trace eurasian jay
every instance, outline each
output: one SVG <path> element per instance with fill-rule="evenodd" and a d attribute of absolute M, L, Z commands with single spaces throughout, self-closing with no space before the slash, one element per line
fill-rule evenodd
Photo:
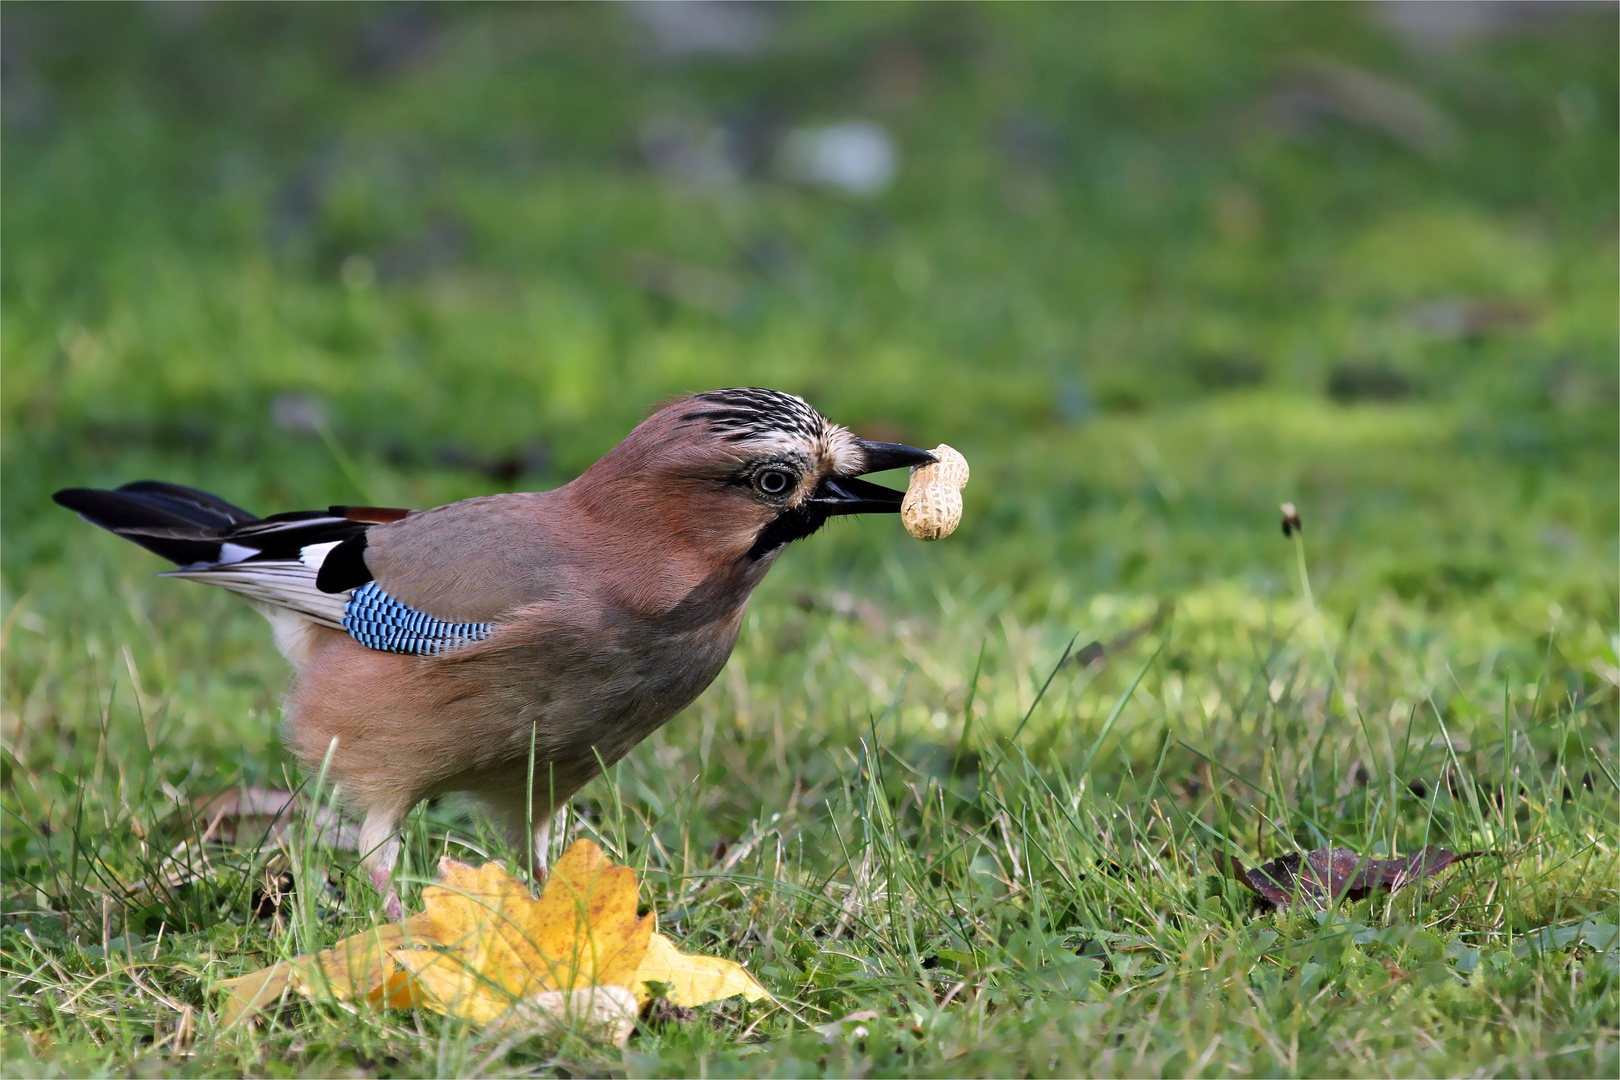
<path fill-rule="evenodd" d="M 420 801 L 444 793 L 468 793 L 504 826 L 518 851 L 531 843 L 544 868 L 553 811 L 697 697 L 724 667 L 736 641 L 747 600 L 787 544 L 815 532 L 832 515 L 899 511 L 903 493 L 855 478 L 863 474 L 933 462 L 931 453 L 906 445 L 865 441 L 827 420 L 800 398 L 766 388 L 703 392 L 661 408 L 579 477 L 554 491 L 480 496 L 424 511 L 351 506 L 257 517 L 212 495 L 174 484 L 143 480 L 113 490 L 69 489 L 55 493 L 55 502 L 181 566 L 167 575 L 216 584 L 243 595 L 267 620 L 296 675 L 285 700 L 284 737 L 306 769 L 326 766 L 343 802 L 363 818 L 359 846 L 390 917 L 401 916 L 392 878 L 403 818 Z"/>

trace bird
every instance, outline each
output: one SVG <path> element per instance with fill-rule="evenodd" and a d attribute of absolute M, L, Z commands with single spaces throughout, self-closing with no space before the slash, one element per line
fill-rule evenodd
<path fill-rule="evenodd" d="M 350 505 L 256 516 L 216 496 L 177 484 L 146 480 L 111 489 L 71 488 L 54 493 L 54 502 L 178 565 L 164 575 L 217 585 L 239 594 L 266 618 L 294 674 L 283 703 L 282 737 L 305 771 L 323 770 L 349 813 L 359 819 L 361 860 L 389 918 L 403 917 L 393 878 L 404 818 L 420 801 L 448 794 L 468 795 L 503 827 L 515 851 L 533 850 L 538 871 L 545 871 L 553 814 L 593 778 L 686 707 L 717 677 L 734 648 L 749 597 L 784 550 L 838 515 L 899 512 L 903 493 L 860 478 L 866 474 L 933 463 L 933 453 L 909 445 L 865 440 L 827 419 L 798 395 L 746 386 L 691 394 L 662 406 L 578 477 L 550 491 L 490 494 L 423 510 Z"/>

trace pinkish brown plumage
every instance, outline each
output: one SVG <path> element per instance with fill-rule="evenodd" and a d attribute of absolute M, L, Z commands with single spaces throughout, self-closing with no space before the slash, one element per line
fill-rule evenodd
<path fill-rule="evenodd" d="M 361 847 L 391 916 L 400 913 L 391 878 L 402 818 L 421 800 L 444 793 L 469 793 L 498 818 L 518 845 L 533 843 L 542 866 L 553 809 L 692 701 L 717 676 L 733 649 L 747 600 L 786 543 L 810 534 L 833 514 L 898 511 L 902 494 L 854 478 L 859 474 L 932 461 L 926 450 L 857 439 L 794 396 L 746 388 L 695 395 L 659 410 L 579 478 L 551 492 L 486 496 L 408 514 L 370 507 L 257 518 L 215 497 L 174 485 L 143 481 L 111 492 L 71 488 L 55 498 L 88 519 L 181 564 L 175 574 L 237 590 L 268 618 L 296 676 L 286 702 L 285 738 L 307 768 L 326 766 L 345 803 L 364 816 Z M 533 837 L 527 836 L 531 744 L 534 758 Z"/>

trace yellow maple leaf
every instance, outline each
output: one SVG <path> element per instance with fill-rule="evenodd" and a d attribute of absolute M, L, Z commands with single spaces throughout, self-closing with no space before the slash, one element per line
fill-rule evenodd
<path fill-rule="evenodd" d="M 415 915 L 403 923 L 383 925 L 342 940 L 332 948 L 317 954 L 315 965 L 294 963 L 291 979 L 293 987 L 306 996 L 315 997 L 323 982 L 333 995 L 343 1000 L 362 999 L 373 1007 L 408 1008 L 420 1002 L 420 993 L 408 974 L 397 965 L 391 953 L 408 943 L 432 939 L 433 923 L 424 915 Z"/>
<path fill-rule="evenodd" d="M 655 929 L 654 915 L 637 917 L 638 882 L 631 868 L 612 865 L 596 844 L 578 840 L 555 865 L 538 900 L 497 862 L 475 867 L 442 858 L 438 884 L 423 889 L 425 913 L 349 937 L 314 957 L 303 956 L 221 984 L 231 994 L 221 1013 L 227 1024 L 280 998 L 289 986 L 311 998 L 325 988 L 338 998 L 397 1008 L 422 1006 L 483 1025 L 519 1022 L 545 1027 L 578 1022 L 622 1044 L 633 1027 L 637 1009 L 652 998 L 648 983 L 663 984 L 663 994 L 675 1005 L 694 1006 L 740 994 L 752 1002 L 770 995 L 735 961 L 681 952 Z"/>
<path fill-rule="evenodd" d="M 408 1008 L 421 1002 L 420 989 L 392 957 L 391 951 L 411 943 L 434 940 L 432 920 L 426 915 L 416 915 L 402 923 L 381 925 L 351 936 L 313 957 L 307 955 L 278 963 L 256 972 L 224 981 L 219 985 L 229 994 L 220 1016 L 227 1025 L 278 1000 L 289 986 L 308 997 L 316 996 L 323 987 L 340 1000 L 362 999 L 374 1007 Z"/>
<path fill-rule="evenodd" d="M 664 997 L 675 1005 L 691 1007 L 740 995 L 751 1001 L 769 999 L 769 994 L 742 966 L 733 961 L 699 954 L 682 953 L 662 934 L 654 933 L 635 977 L 638 1000 L 643 1007 L 654 995 L 646 988 L 648 983 L 665 983 Z"/>
<path fill-rule="evenodd" d="M 636 917 L 638 885 L 632 869 L 612 865 L 593 842 L 578 840 L 553 867 L 539 901 L 498 863 L 476 868 L 441 859 L 439 885 L 424 888 L 423 897 L 436 939 L 446 949 L 396 949 L 392 955 L 421 985 L 426 1007 L 485 1025 L 501 1016 L 516 1002 L 545 991 L 572 991 L 592 986 L 616 986 L 630 991 L 653 932 L 653 916 Z"/>

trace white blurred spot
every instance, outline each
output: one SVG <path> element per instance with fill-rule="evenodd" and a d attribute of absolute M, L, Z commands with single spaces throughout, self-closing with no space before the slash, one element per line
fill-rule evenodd
<path fill-rule="evenodd" d="M 881 193 L 892 184 L 899 170 L 899 150 L 893 138 L 881 124 L 865 120 L 853 120 L 816 128 L 798 128 L 789 133 L 783 143 L 780 156 L 780 172 L 789 179 L 835 188 L 852 195 L 867 197 Z"/>

